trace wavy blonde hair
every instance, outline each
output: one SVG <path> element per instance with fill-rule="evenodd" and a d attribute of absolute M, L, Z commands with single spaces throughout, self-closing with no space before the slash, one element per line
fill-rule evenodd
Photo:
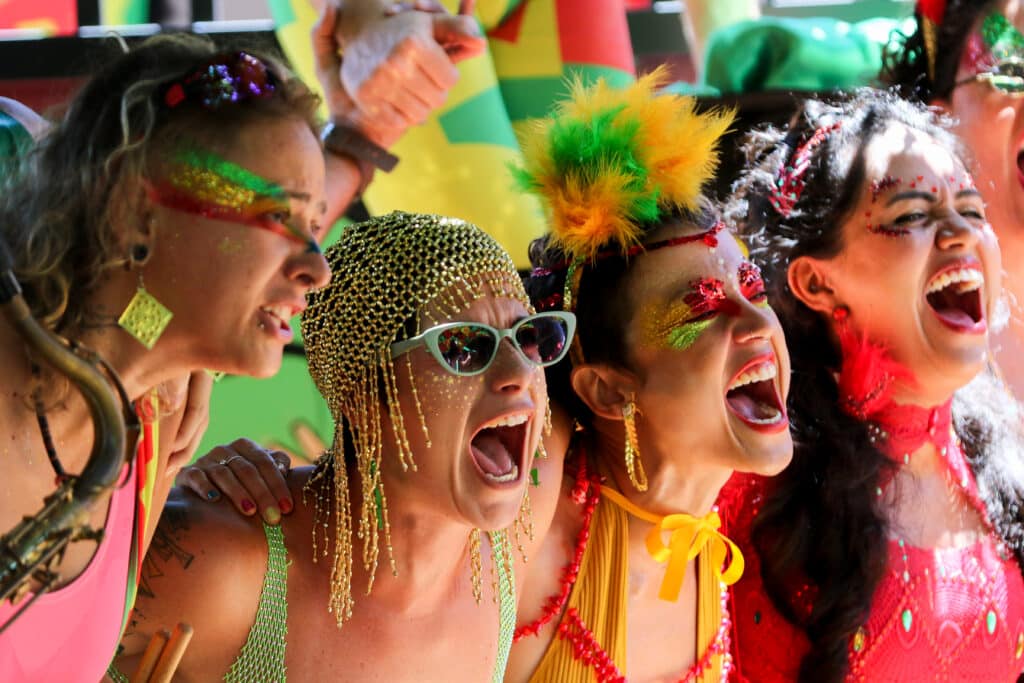
<path fill-rule="evenodd" d="M 188 140 L 218 150 L 230 148 L 243 126 L 289 115 L 307 122 L 314 134 L 320 130 L 316 112 L 320 99 L 274 59 L 246 50 L 265 64 L 278 83 L 272 96 L 222 106 L 214 110 L 188 104 L 169 109 L 157 100 L 164 87 L 183 78 L 223 51 L 207 38 L 184 34 L 154 37 L 103 67 L 71 102 L 64 117 L 19 164 L 17 171 L 5 179 L 0 205 L 0 235 L 11 248 L 16 272 L 35 316 L 52 329 L 67 333 L 80 328 L 86 319 L 85 301 L 107 270 L 126 263 L 127 253 L 119 234 L 123 227 L 143 220 L 145 176 L 162 153 Z"/>

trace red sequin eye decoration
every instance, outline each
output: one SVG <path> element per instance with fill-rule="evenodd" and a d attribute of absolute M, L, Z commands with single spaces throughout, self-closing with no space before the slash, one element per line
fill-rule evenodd
<path fill-rule="evenodd" d="M 702 278 L 691 283 L 692 291 L 684 297 L 685 303 L 691 308 L 692 314 L 696 317 L 724 309 L 729 302 L 725 294 L 723 281 L 712 278 Z"/>
<path fill-rule="evenodd" d="M 894 188 L 900 184 L 901 180 L 902 179 L 891 176 L 886 176 L 879 180 L 873 181 L 871 187 L 872 199 L 872 203 L 875 203 L 879 195 L 884 193 Z"/>
<path fill-rule="evenodd" d="M 743 262 L 738 269 L 738 279 L 741 292 L 749 301 L 765 294 L 765 287 L 760 269 L 755 264 L 748 262 Z"/>

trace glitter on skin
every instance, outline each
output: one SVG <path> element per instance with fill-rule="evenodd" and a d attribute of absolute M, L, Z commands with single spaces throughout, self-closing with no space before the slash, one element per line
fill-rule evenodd
<path fill-rule="evenodd" d="M 649 345 L 682 352 L 694 345 L 702 333 L 712 325 L 718 312 L 732 315 L 739 314 L 740 308 L 736 303 L 728 299 L 724 291 L 724 282 L 713 278 L 702 278 L 691 283 L 691 291 L 680 300 L 671 301 L 665 306 L 655 303 L 648 304 L 641 310 L 641 328 L 644 342 Z M 737 268 L 737 280 L 741 294 L 756 305 L 768 307 L 764 284 L 759 268 L 745 260 Z"/>
<path fill-rule="evenodd" d="M 148 186 L 149 199 L 166 207 L 212 219 L 233 222 L 270 231 L 306 245 L 308 250 L 320 254 L 320 246 L 300 229 L 286 219 L 276 220 L 272 217 L 279 214 L 286 217 L 290 215 L 290 196 L 283 188 L 232 162 L 205 151 L 190 149 L 178 152 L 172 159 L 169 172 L 159 181 Z"/>
<path fill-rule="evenodd" d="M 877 180 L 872 183 L 872 201 L 873 205 L 878 199 L 899 190 L 905 183 L 902 179 L 885 176 L 881 180 Z M 901 227 L 894 222 L 876 224 L 869 222 L 865 225 L 869 232 L 890 238 L 908 236 L 912 232 L 907 228 Z M 957 195 L 966 192 L 978 193 L 973 178 L 969 173 L 964 173 L 959 182 L 954 175 L 947 179 L 950 187 L 957 188 Z M 932 195 L 937 195 L 939 190 L 937 183 L 942 180 L 930 179 L 932 184 L 927 183 L 924 176 L 919 175 L 909 183 L 909 189 L 923 192 L 926 186 Z M 871 218 L 870 210 L 865 217 Z M 892 204 L 895 199 L 891 199 L 887 205 Z"/>

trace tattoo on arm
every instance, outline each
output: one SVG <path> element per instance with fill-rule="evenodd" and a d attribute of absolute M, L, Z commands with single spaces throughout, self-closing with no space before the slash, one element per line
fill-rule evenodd
<path fill-rule="evenodd" d="M 140 579 L 139 594 L 148 598 L 156 598 L 152 580 L 164 576 L 161 565 L 176 560 L 183 569 L 188 569 L 195 556 L 183 547 L 182 540 L 190 528 L 187 511 L 175 506 L 168 506 L 164 510 L 147 554 L 144 560 Z"/>

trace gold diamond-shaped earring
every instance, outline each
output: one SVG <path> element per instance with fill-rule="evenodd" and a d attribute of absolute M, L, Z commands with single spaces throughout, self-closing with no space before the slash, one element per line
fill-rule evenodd
<path fill-rule="evenodd" d="M 171 312 L 145 289 L 140 267 L 137 290 L 118 320 L 118 325 L 148 349 L 152 349 L 155 344 L 164 331 L 173 316 Z M 128 263 L 129 269 L 136 265 L 140 266 L 148 261 L 149 251 L 146 245 L 139 244 L 133 246 Z"/>

